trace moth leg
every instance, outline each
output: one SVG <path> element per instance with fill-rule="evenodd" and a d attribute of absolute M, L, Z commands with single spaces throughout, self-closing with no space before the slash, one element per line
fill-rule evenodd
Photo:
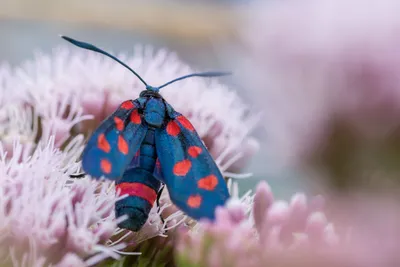
<path fill-rule="evenodd" d="M 165 222 L 161 214 L 160 213 L 160 200 L 163 190 L 165 186 L 164 184 L 163 184 L 158 192 L 157 197 L 156 203 L 158 208 L 158 212 L 161 220 L 164 225 Z"/>
<path fill-rule="evenodd" d="M 86 176 L 86 173 L 80 173 L 78 174 L 70 174 L 69 177 L 72 178 L 82 178 Z"/>

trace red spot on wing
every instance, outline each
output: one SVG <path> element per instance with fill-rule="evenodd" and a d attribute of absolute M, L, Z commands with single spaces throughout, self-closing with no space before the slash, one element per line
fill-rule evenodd
<path fill-rule="evenodd" d="M 129 148 L 127 143 L 125 139 L 120 135 L 119 137 L 118 135 L 118 150 L 123 154 L 127 155 L 129 151 Z"/>
<path fill-rule="evenodd" d="M 168 134 L 172 136 L 176 136 L 180 133 L 180 129 L 178 124 L 174 121 L 170 121 L 167 125 L 166 130 Z"/>
<path fill-rule="evenodd" d="M 210 175 L 200 179 L 197 184 L 198 186 L 198 188 L 210 191 L 214 190 L 215 188 L 218 184 L 218 180 L 216 176 L 214 175 Z"/>
<path fill-rule="evenodd" d="M 176 163 L 174 166 L 173 171 L 174 174 L 178 176 L 185 176 L 187 174 L 191 167 L 191 161 L 186 159 Z"/>
<path fill-rule="evenodd" d="M 159 159 L 157 158 L 155 166 L 154 174 L 155 174 L 157 178 L 159 178 L 164 179 L 161 168 L 161 165 Z"/>
<path fill-rule="evenodd" d="M 102 159 L 100 163 L 100 167 L 101 169 L 104 173 L 109 174 L 111 172 L 112 166 L 111 162 L 110 162 L 106 159 Z"/>
<path fill-rule="evenodd" d="M 98 137 L 97 141 L 97 145 L 99 149 L 107 153 L 110 152 L 111 148 L 111 147 L 107 140 L 106 139 L 104 134 L 100 134 Z"/>
<path fill-rule="evenodd" d="M 187 205 L 191 208 L 199 208 L 202 202 L 202 197 L 199 195 L 193 195 L 189 197 L 187 201 Z"/>
<path fill-rule="evenodd" d="M 157 157 L 156 164 L 156 168 L 159 169 L 161 168 L 161 165 L 159 160 Z"/>
<path fill-rule="evenodd" d="M 121 183 L 116 185 L 116 189 L 120 196 L 126 194 L 130 196 L 136 196 L 146 200 L 147 201 L 152 205 L 155 201 L 157 197 L 157 193 L 155 190 L 148 186 L 144 184 L 140 183 L 134 183 L 124 182 L 126 183 Z"/>
<path fill-rule="evenodd" d="M 121 104 L 121 108 L 124 109 L 128 110 L 134 108 L 135 106 L 131 100 L 126 100 L 128 101 L 125 101 Z"/>
<path fill-rule="evenodd" d="M 193 126 L 187 118 L 182 115 L 181 115 L 176 118 L 182 125 L 182 126 L 191 131 L 194 131 L 195 130 Z"/>
<path fill-rule="evenodd" d="M 141 123 L 141 119 L 140 114 L 139 114 L 137 109 L 133 111 L 132 112 L 130 117 L 130 121 L 135 124 L 139 124 Z"/>
<path fill-rule="evenodd" d="M 197 146 L 191 146 L 190 148 L 189 146 L 188 153 L 189 155 L 194 158 L 197 158 L 198 155 L 202 153 L 202 148 Z"/>
<path fill-rule="evenodd" d="M 122 131 L 124 128 L 124 124 L 123 120 L 118 117 L 114 117 L 115 127 L 116 125 L 117 130 Z"/>
<path fill-rule="evenodd" d="M 131 162 L 135 164 L 138 164 L 139 160 L 140 150 L 138 150 L 132 159 L 132 161 Z"/>

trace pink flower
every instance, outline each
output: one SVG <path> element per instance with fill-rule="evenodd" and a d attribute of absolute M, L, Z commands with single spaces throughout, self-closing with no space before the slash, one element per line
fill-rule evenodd
<path fill-rule="evenodd" d="M 117 222 L 127 218 L 115 218 L 114 205 L 117 200 L 114 183 L 107 181 L 95 181 L 88 177 L 81 179 L 69 179 L 68 175 L 79 171 L 81 167 L 79 159 L 85 144 L 85 137 L 82 133 L 90 132 L 124 100 L 136 98 L 143 87 L 131 73 L 115 62 L 97 54 L 73 49 L 60 48 L 51 55 L 37 54 L 35 59 L 13 69 L 0 65 L 0 123 L 3 127 L 0 131 L 0 200 L 0 236 L 0 252 L 0 260 L 10 261 L 13 265 L 24 265 L 28 259 L 34 266 L 71 266 L 94 265 L 110 257 L 118 259 L 123 255 L 140 255 L 136 250 L 143 242 L 156 237 L 166 237 L 165 232 L 172 233 L 174 228 L 196 224 L 170 204 L 167 189 L 161 199 L 161 211 L 154 205 L 148 220 L 141 230 L 136 233 L 116 228 Z M 163 95 L 177 109 L 191 120 L 226 177 L 244 177 L 248 175 L 231 173 L 239 172 L 258 149 L 258 141 L 249 135 L 259 118 L 250 113 L 237 94 L 218 82 L 193 79 L 163 89 Z M 192 71 L 174 55 L 162 49 L 155 54 L 148 46 L 144 51 L 138 45 L 135 49 L 136 56 L 131 58 L 122 55 L 118 56 L 136 70 L 150 83 L 157 85 Z M 243 215 L 240 210 L 233 216 L 239 221 Z M 160 215 L 164 217 L 165 223 L 161 222 Z"/>
<path fill-rule="evenodd" d="M 11 102 L 0 106 L 0 122 L 2 126 L 0 130 L 0 137 L 5 150 L 8 151 L 8 157 L 12 156 L 14 142 L 17 141 L 23 145 L 24 154 L 26 155 L 32 152 L 32 151 L 36 146 L 36 139 L 38 136 L 39 118 L 35 112 L 32 107 L 19 105 Z"/>
<path fill-rule="evenodd" d="M 74 254 L 68 254 L 63 257 L 63 259 L 56 265 L 54 266 L 58 267 L 84 267 L 85 265 L 84 261 Z"/>
<path fill-rule="evenodd" d="M 299 250 L 292 252 L 284 251 L 280 253 L 268 254 L 268 260 L 264 263 L 270 266 L 327 266 L 331 267 L 348 266 L 373 267 L 374 266 L 397 266 L 400 262 L 400 258 L 398 254 L 399 240 L 399 220 L 400 218 L 397 192 L 386 192 L 382 194 L 367 192 L 358 192 L 354 191 L 350 196 L 333 196 L 330 201 L 331 203 L 331 209 L 330 214 L 336 225 L 341 238 L 336 245 L 328 247 L 321 247 L 317 243 L 310 246 L 303 247 Z"/>
<path fill-rule="evenodd" d="M 296 194 L 289 203 L 274 200 L 269 187 L 265 182 L 261 182 L 258 186 L 255 194 L 251 212 L 246 214 L 246 206 L 235 198 L 224 208 L 218 209 L 215 223 L 205 222 L 200 222 L 196 230 L 184 231 L 179 234 L 176 252 L 178 266 L 211 266 L 215 267 L 224 266 L 238 266 L 259 267 L 263 266 L 308 267 L 327 266 L 331 267 L 350 266 L 368 267 L 379 266 L 387 267 L 396 266 L 400 263 L 398 252 L 400 231 L 398 226 L 400 221 L 398 190 L 375 193 L 359 191 L 354 191 L 348 195 L 337 195 L 332 194 L 329 200 L 329 207 L 324 208 L 329 216 L 329 222 L 322 210 L 324 204 L 321 197 L 317 197 L 308 202 L 304 195 Z"/>
<path fill-rule="evenodd" d="M 102 55 L 80 49 L 68 47 L 59 47 L 50 55 L 38 54 L 34 60 L 28 61 L 16 69 L 12 79 L 14 87 L 5 89 L 25 92 L 26 102 L 35 107 L 39 115 L 44 118 L 43 123 L 44 132 L 45 136 L 56 135 L 57 144 L 64 142 L 72 128 L 82 132 L 90 130 L 109 115 L 125 100 L 137 98 L 144 87 L 134 75 L 118 63 Z M 172 85 L 162 89 L 162 94 L 173 107 L 190 119 L 223 171 L 232 172 L 238 172 L 257 151 L 259 147 L 257 140 L 250 135 L 255 125 L 258 121 L 258 115 L 249 112 L 249 108 L 242 101 L 237 94 L 226 86 L 216 81 L 209 82 L 203 78 L 193 78 Z M 152 47 L 139 45 L 134 48 L 134 58 L 123 54 L 116 55 L 136 71 L 150 84 L 156 86 L 194 71 L 174 54 L 164 49 L 156 51 Z M 87 122 L 93 115 L 95 122 Z"/>
<path fill-rule="evenodd" d="M 400 18 L 396 12 L 400 7 L 399 1 L 394 0 L 372 1 L 367 4 L 361 0 L 302 0 L 255 3 L 248 21 L 242 32 L 243 40 L 249 49 L 247 54 L 250 64 L 245 66 L 255 75 L 250 79 L 256 83 L 248 88 L 260 88 L 255 94 L 260 95 L 254 100 L 260 100 L 265 112 L 265 125 L 269 139 L 269 149 L 287 161 L 303 161 L 317 150 L 323 150 L 334 137 L 331 132 L 337 121 L 343 122 L 357 138 L 376 139 L 382 140 L 392 135 L 399 125 L 400 103 L 400 79 L 398 73 L 400 58 L 398 51 L 400 40 L 397 34 L 400 28 Z"/>
<path fill-rule="evenodd" d="M 265 252 L 281 253 L 290 249 L 300 249 L 310 245 L 328 247 L 337 243 L 337 237 L 333 228 L 321 211 L 321 199 L 317 197 L 307 204 L 305 195 L 295 195 L 289 204 L 282 201 L 274 201 L 269 187 L 264 181 L 258 185 L 254 198 L 246 196 L 241 200 L 234 196 L 227 204 L 225 208 L 217 208 L 215 222 L 200 222 L 196 228 L 188 232 L 181 233 L 177 247 L 178 266 L 187 266 L 184 264 L 194 264 L 194 266 L 263 266 Z"/>
<path fill-rule="evenodd" d="M 0 169 L 0 199 L 2 199 L 0 207 L 0 230 L 2 237 L 0 243 L 1 251 L 6 252 L 2 254 L 1 260 L 7 260 L 11 256 L 13 265 L 24 264 L 25 260 L 31 257 L 43 259 L 42 264 L 56 263 L 68 254 L 73 254 L 82 259 L 98 253 L 105 253 L 107 257 L 114 254 L 106 252 L 114 248 L 108 248 L 105 244 L 116 228 L 113 212 L 113 206 L 116 200 L 115 196 L 107 190 L 111 183 L 100 183 L 86 179 L 76 181 L 71 185 L 68 175 L 76 166 L 69 165 L 70 154 L 62 152 L 54 147 L 54 138 L 47 143 L 42 143 L 28 156 L 21 155 L 22 147 L 19 143 L 15 144 L 12 158 L 7 159 L 5 150 L 1 150 Z"/>

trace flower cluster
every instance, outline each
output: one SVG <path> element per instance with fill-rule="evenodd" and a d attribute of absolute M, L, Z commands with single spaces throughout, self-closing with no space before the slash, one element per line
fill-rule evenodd
<path fill-rule="evenodd" d="M 400 220 L 398 190 L 377 194 L 355 192 L 349 196 L 335 196 L 326 201 L 319 195 L 307 202 L 307 198 L 301 194 L 295 194 L 289 203 L 274 200 L 269 187 L 265 182 L 260 182 L 253 197 L 247 193 L 241 200 L 234 196 L 226 207 L 217 209 L 216 221 L 212 223 L 205 221 L 199 222 L 194 229 L 180 228 L 176 248 L 176 262 L 179 267 L 189 266 L 196 267 L 244 266 L 255 267 L 268 266 L 299 267 L 330 266 L 328 267 L 355 266 L 369 267 L 378 266 L 397 266 L 400 262 L 398 252 L 400 232 L 398 227 Z"/>
<path fill-rule="evenodd" d="M 161 210 L 154 206 L 150 213 L 149 219 L 140 231 L 136 233 L 117 228 L 117 222 L 126 218 L 115 218 L 113 208 L 117 199 L 113 183 L 105 181 L 95 181 L 88 177 L 81 179 L 70 179 L 68 175 L 80 171 L 79 157 L 83 150 L 86 137 L 95 127 L 123 101 L 136 98 L 144 88 L 132 74 L 117 63 L 101 55 L 72 48 L 61 47 L 49 55 L 38 53 L 35 58 L 15 68 L 10 68 L 7 64 L 0 65 L 0 142 L 1 146 L 0 161 L 0 215 L 1 221 L 0 260 L 15 266 L 81 266 L 97 264 L 107 258 L 119 259 L 123 255 L 139 255 L 138 249 L 146 256 L 146 239 L 156 240 L 187 219 L 169 203 L 167 191 L 161 198 Z M 222 84 L 193 78 L 163 89 L 163 96 L 180 112 L 187 116 L 195 126 L 225 175 L 234 176 L 232 172 L 240 170 L 258 149 L 258 142 L 249 135 L 257 119 L 251 115 L 237 95 Z M 190 72 L 190 68 L 178 59 L 175 54 L 162 49 L 154 54 L 151 47 L 136 46 L 134 56 L 118 55 L 118 57 L 140 73 L 147 82 L 154 84 L 160 84 Z M 165 222 L 161 222 L 160 215 Z"/>
<path fill-rule="evenodd" d="M 258 186 L 254 196 L 245 195 L 245 199 L 232 198 L 226 207 L 217 209 L 215 223 L 200 222 L 195 229 L 188 232 L 182 231 L 177 246 L 177 258 L 178 266 L 265 266 L 266 253 L 279 252 L 303 248 L 311 244 L 326 247 L 337 244 L 338 238 L 333 227 L 322 212 L 323 201 L 322 197 L 315 197 L 308 204 L 306 197 L 301 194 L 294 195 L 289 204 L 283 201 L 275 201 L 269 187 L 265 182 L 261 182 Z"/>
<path fill-rule="evenodd" d="M 44 134 L 56 134 L 56 140 L 65 141 L 72 127 L 94 116 L 95 125 L 86 122 L 80 125 L 78 131 L 90 131 L 96 125 L 115 110 L 122 102 L 128 99 L 135 99 L 145 87 L 131 72 L 116 62 L 102 55 L 76 48 L 59 47 L 50 55 L 38 54 L 34 60 L 28 61 L 15 71 L 14 75 L 17 81 L 12 81 L 9 86 L 5 85 L 4 91 L 13 90 L 24 94 L 29 104 L 35 107 L 36 112 L 44 118 L 43 124 Z M 258 120 L 258 115 L 252 114 L 237 94 L 226 86 L 215 81 L 208 81 L 203 78 L 192 78 L 171 85 L 162 89 L 162 95 L 175 109 L 186 116 L 192 123 L 223 171 L 237 171 L 241 169 L 258 149 L 258 142 L 249 135 Z M 160 85 L 175 78 L 194 72 L 191 68 L 182 62 L 175 54 L 163 49 L 156 51 L 151 47 L 138 45 L 134 49 L 134 56 L 119 53 L 118 57 L 143 77 L 148 84 Z"/>
<path fill-rule="evenodd" d="M 0 199 L 1 235 L 0 250 L 2 251 L 1 260 L 10 262 L 15 266 L 42 266 L 46 264 L 55 264 L 61 261 L 65 261 L 79 258 L 82 266 L 83 259 L 93 255 L 99 257 L 118 256 L 114 251 L 122 247 L 106 247 L 105 243 L 112 235 L 117 225 L 112 211 L 116 198 L 109 189 L 110 183 L 100 183 L 84 179 L 80 181 L 71 181 L 68 175 L 76 167 L 70 163 L 74 155 L 67 152 L 62 152 L 56 148 L 52 137 L 47 143 L 40 143 L 29 156 L 24 155 L 23 145 L 17 142 L 14 143 L 12 158 L 7 157 L 7 152 L 2 148 L 0 152 Z M 78 147 L 83 145 L 77 142 Z"/>

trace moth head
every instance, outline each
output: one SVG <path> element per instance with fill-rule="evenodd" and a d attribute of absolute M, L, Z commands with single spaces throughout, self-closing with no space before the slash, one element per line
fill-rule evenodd
<path fill-rule="evenodd" d="M 158 88 L 160 87 L 155 87 L 148 85 L 146 87 L 146 91 L 158 93 L 160 89 Z"/>

